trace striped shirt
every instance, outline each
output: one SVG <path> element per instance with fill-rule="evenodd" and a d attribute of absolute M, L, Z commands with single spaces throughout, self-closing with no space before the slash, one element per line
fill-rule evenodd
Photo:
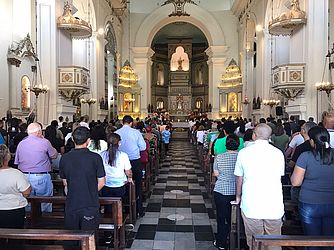
<path fill-rule="evenodd" d="M 213 169 L 219 172 L 216 183 L 215 184 L 214 191 L 222 194 L 223 195 L 235 195 L 236 193 L 236 187 L 234 171 L 235 169 L 235 165 L 237 158 L 238 152 L 233 151 L 231 152 L 227 152 L 220 154 L 216 156 L 214 165 Z"/>

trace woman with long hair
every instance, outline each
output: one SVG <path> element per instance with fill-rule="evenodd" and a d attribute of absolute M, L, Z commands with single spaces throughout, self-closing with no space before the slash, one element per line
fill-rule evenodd
<path fill-rule="evenodd" d="M 291 177 L 291 182 L 293 186 L 301 186 L 301 189 L 299 197 L 299 212 L 303 226 L 305 235 L 334 235 L 334 151 L 330 146 L 330 136 L 327 130 L 322 127 L 317 126 L 310 129 L 308 133 L 310 140 L 312 151 L 308 151 L 301 154 L 298 159 L 293 173 Z M 321 249 L 320 247 L 309 247 L 308 250 L 316 250 Z"/>
<path fill-rule="evenodd" d="M 106 135 L 104 127 L 101 125 L 97 125 L 93 127 L 91 133 L 91 139 L 90 143 L 88 147 L 89 150 L 96 153 L 100 153 L 106 150 L 107 150 L 108 146 L 107 142 L 105 141 L 106 137 Z"/>
<path fill-rule="evenodd" d="M 28 181 L 22 172 L 16 169 L 9 167 L 8 163 L 11 158 L 10 152 L 6 145 L 0 145 L 0 208 L 0 228 L 23 228 L 24 226 L 25 208 L 28 203 L 26 197 L 31 193 L 31 187 Z"/>
<path fill-rule="evenodd" d="M 102 196 L 111 197 L 123 197 L 125 193 L 125 185 L 128 181 L 132 183 L 132 176 L 131 165 L 127 154 L 119 150 L 119 146 L 121 142 L 121 139 L 119 135 L 115 133 L 108 134 L 108 139 L 109 148 L 100 154 L 103 160 L 105 170 L 106 174 L 106 183 L 102 190 Z"/>
<path fill-rule="evenodd" d="M 125 186 L 127 182 L 133 183 L 132 176 L 131 165 L 127 154 L 119 150 L 119 146 L 121 142 L 121 136 L 115 133 L 112 133 L 107 136 L 107 141 L 109 146 L 108 149 L 100 153 L 102 158 L 106 174 L 106 182 L 104 186 L 101 191 L 101 195 L 104 197 L 124 197 L 126 190 Z M 108 245 L 111 241 L 111 233 L 105 233 L 105 240 Z M 105 214 L 112 214 L 112 206 L 105 206 Z"/>

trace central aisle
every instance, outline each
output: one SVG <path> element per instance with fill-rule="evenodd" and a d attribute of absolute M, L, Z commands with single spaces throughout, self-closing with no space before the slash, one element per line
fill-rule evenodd
<path fill-rule="evenodd" d="M 192 249 L 204 250 L 212 249 L 216 249 L 212 244 L 214 237 L 213 233 L 216 232 L 216 222 L 211 201 L 208 196 L 204 183 L 204 176 L 199 164 L 194 147 L 188 141 L 173 141 L 170 146 L 169 154 L 166 159 L 161 162 L 158 178 L 153 188 L 152 194 L 145 204 L 146 208 L 145 216 L 137 221 L 135 229 L 130 235 L 134 239 L 127 242 L 127 247 L 138 250 L 149 249 L 181 250 Z"/>

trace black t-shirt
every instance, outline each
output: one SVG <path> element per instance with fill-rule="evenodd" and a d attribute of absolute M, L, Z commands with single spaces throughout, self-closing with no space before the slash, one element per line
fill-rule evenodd
<path fill-rule="evenodd" d="M 105 172 L 102 159 L 100 155 L 96 153 L 91 152 L 86 148 L 82 149 L 74 149 L 68 153 L 63 155 L 60 161 L 60 177 L 67 180 L 68 192 L 66 202 L 66 211 L 72 211 L 84 208 L 93 207 L 99 208 L 98 193 L 98 178 L 101 178 L 105 176 Z"/>
<path fill-rule="evenodd" d="M 310 151 L 312 150 L 312 148 L 310 144 L 309 140 L 306 140 L 305 142 L 297 146 L 294 152 L 291 160 L 296 163 L 299 157 L 303 152 Z"/>

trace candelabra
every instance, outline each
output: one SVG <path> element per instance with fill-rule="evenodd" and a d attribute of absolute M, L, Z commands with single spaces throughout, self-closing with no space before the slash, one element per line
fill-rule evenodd
<path fill-rule="evenodd" d="M 280 100 L 272 99 L 267 99 L 269 100 L 264 100 L 261 102 L 265 105 L 270 106 L 271 109 L 272 107 L 278 105 L 280 102 Z"/>
<path fill-rule="evenodd" d="M 98 101 L 96 99 L 92 98 L 86 99 L 82 98 L 80 101 L 81 103 L 86 104 L 87 103 L 90 107 L 93 103 L 94 104 Z"/>
<path fill-rule="evenodd" d="M 333 89 L 334 91 L 334 83 L 332 79 L 332 72 L 331 72 L 334 68 L 334 62 L 332 62 L 331 58 L 334 54 L 334 42 L 333 44 L 333 48 L 330 50 L 328 52 L 326 56 L 325 61 L 323 73 L 321 82 L 316 83 L 315 85 L 318 91 L 325 91 L 328 97 L 330 97 L 330 94 Z M 329 68 L 328 77 L 329 81 L 327 82 L 324 81 L 326 68 L 327 68 L 327 62 L 328 64 L 328 70 Z"/>
<path fill-rule="evenodd" d="M 32 68 L 34 79 L 33 78 L 34 85 L 27 88 L 34 94 L 36 98 L 35 105 L 36 117 L 36 121 L 38 121 L 37 117 L 38 113 L 37 109 L 38 105 L 37 106 L 38 100 L 38 98 L 40 94 L 46 94 L 49 90 L 48 86 L 44 85 L 43 84 L 39 60 L 40 59 L 36 58 L 35 59 L 37 65 L 36 66 L 32 66 Z M 40 82 L 39 86 L 37 83 L 38 79 L 38 69 L 39 71 Z"/>
<path fill-rule="evenodd" d="M 88 104 L 89 106 L 89 116 L 91 119 L 92 115 L 91 105 L 96 103 L 97 101 L 97 100 L 93 98 L 89 98 L 87 99 L 83 98 L 79 100 L 81 101 L 80 102 L 83 104 Z"/>

